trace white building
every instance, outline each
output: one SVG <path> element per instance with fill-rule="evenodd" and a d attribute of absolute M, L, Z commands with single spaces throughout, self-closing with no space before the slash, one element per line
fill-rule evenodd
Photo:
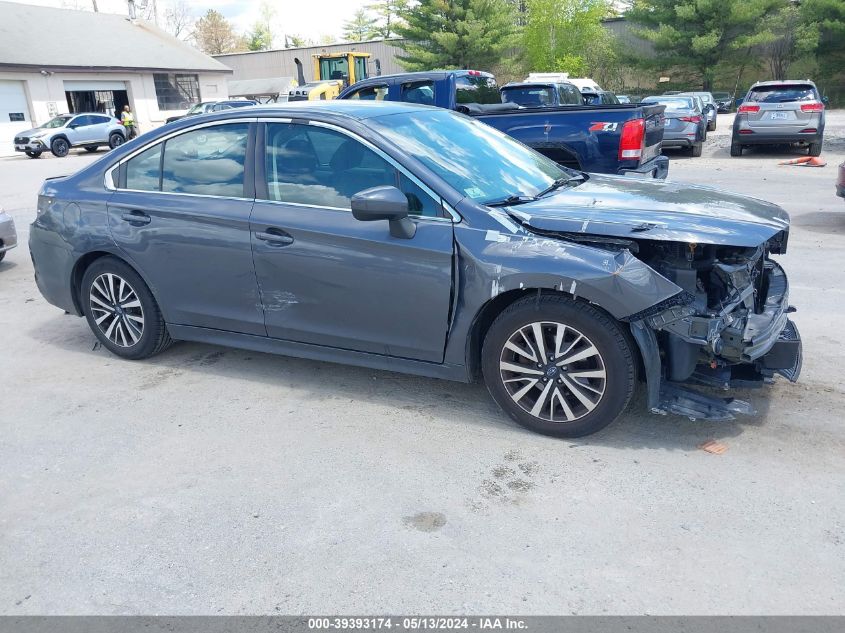
<path fill-rule="evenodd" d="M 12 140 L 15 133 L 43 123 L 60 113 L 100 111 L 112 114 L 129 103 L 142 132 L 163 124 L 168 116 L 184 112 L 194 102 L 228 98 L 227 81 L 232 73 L 231 69 L 147 22 L 118 15 L 51 8 L 0 1 L 0 156 L 13 154 Z"/>

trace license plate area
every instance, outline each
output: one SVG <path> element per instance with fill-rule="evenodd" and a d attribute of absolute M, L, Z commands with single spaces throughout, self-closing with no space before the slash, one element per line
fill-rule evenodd
<path fill-rule="evenodd" d="M 771 112 L 770 114 L 770 118 L 774 120 L 788 120 L 790 117 L 788 112 Z"/>

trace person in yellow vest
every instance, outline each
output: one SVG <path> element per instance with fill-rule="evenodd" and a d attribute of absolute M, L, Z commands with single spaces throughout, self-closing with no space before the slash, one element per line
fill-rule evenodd
<path fill-rule="evenodd" d="M 121 114 L 121 122 L 125 128 L 127 140 L 135 138 L 137 135 L 137 129 L 134 116 L 129 105 L 125 105 Z"/>

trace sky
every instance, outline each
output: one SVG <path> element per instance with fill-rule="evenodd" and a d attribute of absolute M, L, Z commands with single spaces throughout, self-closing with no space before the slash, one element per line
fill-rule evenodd
<path fill-rule="evenodd" d="M 356 10 L 370 4 L 373 0 L 266 0 L 275 9 L 276 15 L 272 25 L 277 41 L 273 44 L 280 47 L 284 44 L 279 34 L 295 35 L 317 41 L 324 35 L 331 35 L 337 38 L 341 36 L 344 22 L 351 19 Z M 195 16 L 199 17 L 209 9 L 217 10 L 233 23 L 238 31 L 247 31 L 259 17 L 261 0 L 187 0 Z M 91 0 L 25 0 L 24 4 L 70 8 L 80 8 L 91 9 Z M 100 12 L 127 14 L 127 0 L 97 0 Z M 159 15 L 164 16 L 164 9 L 172 0 L 157 0 Z M 136 5 L 140 6 L 146 0 L 136 0 Z"/>

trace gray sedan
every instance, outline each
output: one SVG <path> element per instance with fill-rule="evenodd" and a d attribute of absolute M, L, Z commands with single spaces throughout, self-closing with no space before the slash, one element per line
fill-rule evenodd
<path fill-rule="evenodd" d="M 768 383 L 777 373 L 795 381 L 801 366 L 801 340 L 789 319 L 788 278 L 773 256 L 786 252 L 789 216 L 776 205 L 703 187 L 584 173 L 566 169 L 487 125 L 449 110 L 400 103 L 326 100 L 189 117 L 155 131 L 66 178 L 47 181 L 41 189 L 29 240 L 38 287 L 48 302 L 86 319 L 95 336 L 112 354 L 131 360 L 159 354 L 175 340 L 198 341 L 461 381 L 482 378 L 495 401 L 521 425 L 555 436 L 579 436 L 599 430 L 624 412 L 641 377 L 645 383 L 649 411 L 720 421 L 750 410 L 749 405 L 700 393 L 693 385 L 733 386 Z M 332 391 L 315 376 L 315 389 Z"/>
<path fill-rule="evenodd" d="M 665 105 L 665 128 L 662 144 L 663 148 L 681 148 L 688 149 L 693 157 L 701 156 L 703 143 L 706 138 L 707 122 L 706 118 L 699 106 L 700 100 L 692 96 L 668 95 L 648 96 L 642 100 L 643 104 L 652 103 Z"/>
<path fill-rule="evenodd" d="M 17 235 L 13 218 L 0 207 L 0 262 L 4 259 L 7 252 L 17 246 Z"/>

